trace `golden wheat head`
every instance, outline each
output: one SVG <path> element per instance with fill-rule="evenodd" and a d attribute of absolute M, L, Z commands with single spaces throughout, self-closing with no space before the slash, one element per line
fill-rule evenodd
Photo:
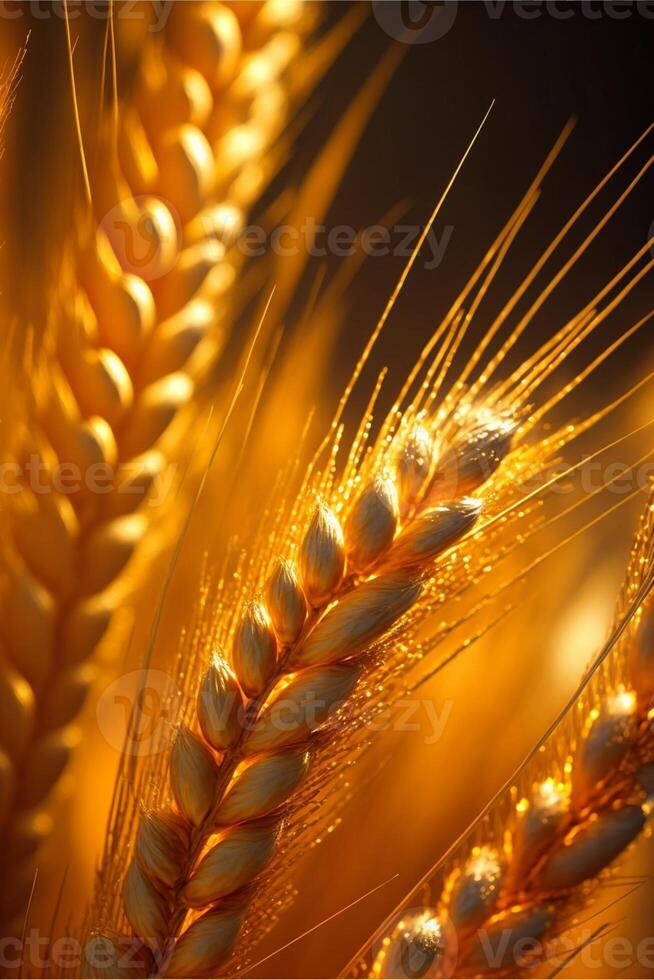
<path fill-rule="evenodd" d="M 108 628 L 115 608 L 126 596 L 111 589 L 148 533 L 150 514 L 140 506 L 175 450 L 164 438 L 184 407 L 193 403 L 196 377 L 221 343 L 215 303 L 231 280 L 226 254 L 269 170 L 265 157 L 284 121 L 288 99 L 284 75 L 300 48 L 306 18 L 302 4 L 273 2 L 260 4 L 177 3 L 165 39 L 149 36 L 132 93 L 106 119 L 100 143 L 101 162 L 91 175 L 93 213 L 79 215 L 80 226 L 67 252 L 42 355 L 30 379 L 33 395 L 15 458 L 23 473 L 38 472 L 39 485 L 25 478 L 9 520 L 0 671 L 0 750 L 3 887 L 0 918 L 6 922 L 23 913 L 34 873 L 33 856 L 49 825 L 42 808 L 69 760 L 77 735 L 72 723 L 82 706 L 94 674 L 90 658 Z M 104 485 L 97 493 L 87 483 L 93 473 Z M 60 485 L 64 468 L 76 484 Z"/>
<path fill-rule="evenodd" d="M 517 299 L 511 299 L 448 389 L 445 380 L 477 307 L 537 196 L 541 173 L 426 347 L 386 417 L 378 424 L 373 415 L 384 372 L 346 450 L 341 416 L 353 387 L 349 385 L 322 448 L 326 461 L 321 469 L 319 451 L 290 502 L 285 500 L 279 513 L 266 511 L 250 552 L 243 552 L 232 575 L 221 576 L 216 603 L 220 624 L 201 635 L 211 640 L 182 668 L 189 698 L 166 761 L 131 773 L 112 827 L 114 855 L 105 854 L 91 923 L 117 966 L 125 949 L 138 952 L 137 975 L 180 977 L 241 971 L 241 940 L 272 916 L 264 901 L 281 878 L 271 870 L 313 797 L 324 800 L 338 762 L 350 759 L 351 746 L 328 726 L 344 704 L 356 713 L 388 696 L 387 680 L 410 669 L 420 624 L 467 591 L 529 530 L 533 498 L 555 481 L 543 482 L 545 470 L 572 438 L 594 425 L 611 406 L 579 424 L 541 432 L 539 422 L 616 348 L 610 346 L 559 393 L 541 402 L 533 394 L 640 279 L 641 269 L 612 300 L 606 297 L 647 251 L 646 247 L 510 376 L 498 381 L 500 364 L 527 327 L 538 300 L 493 354 L 489 348 Z M 479 904 L 491 903 L 504 869 L 498 856 L 488 850 L 461 888 L 460 909 L 474 906 L 474 882 L 483 881 Z M 132 836 L 133 806 L 124 793 L 136 790 L 157 804 L 146 807 Z M 380 330 L 406 277 L 405 272 L 382 317 Z M 538 489 L 524 496 L 523 480 L 540 480 Z M 118 882 L 122 882 L 122 901 L 115 899 Z M 625 339 L 647 319 L 622 334 Z"/>
<path fill-rule="evenodd" d="M 654 747 L 651 720 L 654 691 L 654 642 L 651 591 L 654 504 L 651 497 L 640 525 L 611 638 L 554 729 L 472 831 L 405 902 L 406 908 L 424 907 L 396 916 L 374 941 L 375 959 L 355 961 L 350 969 L 377 977 L 522 976 L 549 960 L 555 941 L 573 927 L 578 915 L 644 829 L 651 811 Z M 424 899 L 427 889 L 434 898 L 425 908 Z"/>

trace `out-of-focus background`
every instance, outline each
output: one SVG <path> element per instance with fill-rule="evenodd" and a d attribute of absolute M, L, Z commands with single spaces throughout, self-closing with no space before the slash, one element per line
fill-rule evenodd
<path fill-rule="evenodd" d="M 645 4 L 549 4 L 382 4 L 386 7 L 426 8 L 424 16 L 447 17 L 450 29 L 428 43 L 403 43 L 401 62 L 361 140 L 325 219 L 326 233 L 340 225 L 357 229 L 376 224 L 397 206 L 394 226 L 422 226 L 492 99 L 494 109 L 435 225 L 435 245 L 420 258 L 365 374 L 354 410 L 361 409 L 371 380 L 383 363 L 400 379 L 501 227 L 570 116 L 578 123 L 545 184 L 541 200 L 511 253 L 480 316 L 489 323 L 567 217 L 651 121 L 652 15 Z M 262 945 L 257 976 L 334 976 L 401 897 L 487 802 L 546 727 L 606 633 L 635 521 L 644 499 L 641 495 L 546 562 L 526 582 L 517 611 L 422 691 L 440 721 L 436 733 L 433 713 L 416 718 L 421 730 L 384 732 L 369 762 L 370 780 L 342 814 L 342 826 L 303 859 L 296 875 L 301 899 Z M 3 179 L 3 210 L 8 241 L 3 261 L 15 263 L 16 295 L 3 298 L 38 313 L 38 301 L 28 292 L 33 263 L 43 263 L 69 219 L 79 175 L 72 129 L 64 27 L 61 17 L 40 17 L 40 5 L 24 4 L 20 16 L 0 23 L 6 53 L 31 30 L 20 89 L 7 131 Z M 63 787 L 55 834 L 44 856 L 36 907 L 45 920 L 66 867 L 65 911 L 75 917 L 90 892 L 95 861 L 103 839 L 118 748 L 97 723 L 104 683 L 102 677 L 84 718 L 84 739 Z M 272 432 L 283 446 L 297 436 L 312 401 L 326 420 L 407 258 L 391 254 L 367 259 L 345 294 L 341 329 L 331 331 L 312 367 L 311 391 L 296 378 L 284 390 L 283 410 L 264 397 L 260 413 L 273 412 Z M 646 180 L 630 197 L 536 319 L 511 363 L 568 319 L 645 243 L 654 219 L 652 184 Z M 316 106 L 287 165 L 261 202 L 261 213 L 305 172 L 350 102 L 391 44 L 388 15 L 372 10 L 317 92 Z M 230 512 L 214 512 L 210 485 L 190 532 L 164 610 L 157 656 L 169 659 L 190 616 L 203 544 L 215 536 L 211 524 L 229 525 Z M 582 416 L 617 396 L 654 361 L 653 331 L 648 325 L 562 407 L 560 416 Z M 105 688 L 122 662 L 126 671 L 137 665 L 148 635 L 164 566 L 112 642 L 124 644 L 135 620 L 131 646 L 107 649 Z M 330 253 L 312 259 L 286 319 L 279 357 L 311 349 L 311 324 L 302 317 L 319 267 L 334 275 L 346 260 Z M 550 390 L 649 310 L 651 291 L 636 290 L 551 384 Z M 652 888 L 647 884 L 613 910 L 618 934 L 634 945 L 651 934 Z M 595 433 L 595 447 L 647 421 L 652 413 L 651 390 L 646 389 Z M 90 25 L 76 55 L 80 76 L 90 80 L 98 69 L 102 34 Z M 580 524 L 575 515 L 530 543 L 523 560 L 533 559 Z M 275 474 L 255 465 L 239 506 L 245 511 Z M 589 231 L 628 181 L 621 177 L 584 220 L 580 236 Z M 628 873 L 652 874 L 654 856 L 647 840 L 630 857 Z M 595 963 L 574 961 L 568 975 L 614 975 L 597 946 Z M 384 887 L 288 948 L 274 952 L 390 878 Z M 619 461 L 630 462 L 649 447 L 646 431 Z M 587 519 L 618 502 L 610 493 L 583 515 Z M 327 17 L 333 21 L 345 14 L 348 4 L 327 3 Z M 633 977 L 650 975 L 635 956 L 624 972 Z M 236 359 L 228 354 L 221 366 L 227 384 Z M 252 324 L 247 307 L 234 350 Z M 393 228 L 390 242 L 399 246 L 406 233 Z"/>

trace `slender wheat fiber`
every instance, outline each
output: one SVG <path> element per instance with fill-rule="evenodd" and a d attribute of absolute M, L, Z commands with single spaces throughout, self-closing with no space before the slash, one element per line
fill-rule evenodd
<path fill-rule="evenodd" d="M 456 358 L 497 272 L 539 196 L 541 184 L 570 131 L 567 127 L 527 192 L 395 395 L 390 412 L 377 419 L 387 374 L 383 370 L 352 436 L 345 438 L 344 410 L 373 343 L 369 344 L 345 392 L 333 426 L 305 471 L 295 459 L 246 549 L 238 546 L 203 589 L 194 620 L 180 649 L 179 676 L 184 706 L 168 750 L 120 778 L 90 919 L 86 969 L 91 976 L 230 976 L 245 969 L 250 951 L 282 911 L 290 864 L 301 846 L 327 824 L 353 756 L 353 738 L 367 709 L 392 696 L 391 681 L 416 664 L 419 628 L 473 587 L 515 542 L 525 540 L 534 524 L 537 493 L 523 489 L 533 479 L 547 491 L 546 469 L 572 440 L 603 420 L 620 400 L 577 424 L 544 427 L 542 419 L 648 321 L 647 317 L 625 330 L 552 399 L 539 396 L 539 389 L 635 288 L 653 266 L 646 245 L 509 376 L 498 369 L 556 283 L 567 274 L 651 164 L 651 158 L 513 326 L 501 333 L 518 300 L 511 296 L 491 329 L 502 337 L 499 354 L 481 343 L 462 369 Z M 537 273 L 594 198 L 642 146 L 648 132 L 634 144 L 574 214 L 536 268 Z M 532 272 L 515 293 L 519 298 L 536 279 Z M 406 273 L 381 319 L 386 323 Z"/>
<path fill-rule="evenodd" d="M 51 823 L 45 808 L 79 737 L 74 723 L 94 677 L 93 654 L 108 629 L 115 609 L 126 601 L 135 584 L 133 557 L 161 509 L 142 505 L 168 465 L 174 462 L 185 424 L 183 409 L 193 410 L 197 383 L 212 365 L 225 337 L 217 311 L 226 305 L 235 260 L 226 253 L 244 223 L 244 215 L 275 168 L 277 143 L 292 100 L 292 74 L 307 58 L 307 77 L 317 78 L 324 50 L 311 57 L 304 41 L 318 9 L 276 2 L 252 5 L 210 3 L 176 4 L 165 35 L 148 35 L 133 88 L 104 110 L 96 164 L 88 161 L 88 205 L 77 213 L 45 331 L 31 332 L 23 347 L 21 409 L 8 451 L 16 477 L 3 520 L 5 555 L 2 589 L 2 654 L 0 665 L 0 825 L 2 836 L 0 922 L 17 935 L 33 880 L 35 854 Z M 38 352 L 29 336 L 44 332 Z M 67 21 L 71 70 L 74 74 L 70 25 Z M 87 178 L 84 145 L 79 146 Z"/>
<path fill-rule="evenodd" d="M 644 831 L 651 808 L 654 749 L 651 727 L 653 641 L 651 588 L 654 582 L 654 496 L 650 496 L 640 521 L 609 640 L 582 679 L 579 687 L 540 743 L 472 827 L 406 899 L 343 974 L 382 977 L 523 976 L 542 966 L 558 973 L 557 962 L 577 948 L 574 937 L 586 906 L 601 886 L 610 881 L 625 853 Z"/>

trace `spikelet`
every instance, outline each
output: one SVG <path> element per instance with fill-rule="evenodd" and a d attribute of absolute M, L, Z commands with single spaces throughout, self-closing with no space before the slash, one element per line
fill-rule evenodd
<path fill-rule="evenodd" d="M 461 495 L 472 491 L 482 482 L 490 478 L 505 456 L 516 429 L 516 420 L 510 417 L 491 416 L 464 430 L 458 438 L 453 441 L 452 447 L 448 455 L 439 466 L 434 481 L 434 496 L 447 495 L 449 488 L 454 486 Z"/>
<path fill-rule="evenodd" d="M 340 422 L 350 385 L 328 438 L 298 488 L 293 482 L 278 511 L 266 512 L 250 553 L 243 553 L 228 572 L 221 572 L 211 628 L 203 627 L 190 647 L 192 668 L 184 661 L 187 701 L 184 718 L 204 752 L 176 754 L 168 789 L 156 793 L 181 811 L 190 838 L 176 887 L 165 892 L 169 903 L 168 934 L 160 951 L 158 975 L 193 976 L 211 972 L 243 974 L 249 949 L 270 926 L 271 901 L 291 862 L 285 848 L 293 827 L 299 838 L 329 790 L 339 763 L 347 764 L 366 708 L 391 700 L 410 669 L 433 649 L 420 631 L 432 615 L 483 577 L 483 569 L 508 552 L 507 538 L 523 539 L 532 514 L 523 497 L 522 482 L 542 480 L 550 462 L 585 425 L 534 435 L 537 410 L 527 419 L 537 382 L 519 398 L 514 390 L 527 367 L 500 383 L 492 374 L 502 359 L 477 360 L 481 381 L 443 393 L 439 373 L 451 352 L 430 341 L 388 415 L 379 421 L 372 414 L 378 387 L 346 450 Z M 501 845 L 484 841 L 463 875 L 448 878 L 448 899 L 471 944 L 478 922 L 503 913 L 502 896 L 513 871 Z M 213 718 L 221 715 L 223 687 L 206 682 L 206 665 L 216 650 L 230 650 L 231 665 L 242 695 L 241 734 L 224 738 L 208 735 L 193 706 L 199 677 L 202 694 L 218 698 Z M 225 880 L 239 887 L 226 895 L 222 878 L 212 881 L 212 848 L 263 819 L 281 825 L 272 853 L 260 867 L 257 854 L 242 858 L 254 877 L 238 876 L 230 864 Z M 139 918 L 114 902 L 112 891 L 130 861 L 129 807 L 115 819 L 124 848 L 104 867 L 93 915 L 135 933 L 145 943 Z M 540 384 L 559 364 L 556 342 L 568 348 L 576 327 L 573 321 L 531 355 L 528 370 Z M 443 488 L 442 475 L 451 457 L 460 455 L 466 493 Z M 453 338 L 466 309 L 456 305 L 445 324 Z M 149 799 L 148 772 L 141 768 L 141 787 Z M 214 797 L 208 810 L 206 792 L 215 774 Z M 164 761 L 156 765 L 153 779 L 165 778 Z M 249 843 L 237 837 L 227 856 Z M 519 328 L 503 344 L 508 350 L 520 334 Z M 317 815 L 307 834 L 324 825 Z M 558 401 L 542 405 L 543 416 Z M 355 718 L 343 720 L 352 706 Z M 199 785 L 190 790 L 200 768 Z"/>
<path fill-rule="evenodd" d="M 443 966 L 444 962 L 452 960 L 451 951 L 441 921 L 429 911 L 408 914 L 400 918 L 388 939 L 386 954 L 380 963 L 379 976 L 387 980 L 395 980 L 399 977 L 433 977 L 437 975 L 432 969 L 433 964 L 439 971 Z"/>
<path fill-rule="evenodd" d="M 176 883 L 183 852 L 188 843 L 185 825 L 172 812 L 152 811 L 144 814 L 139 825 L 138 835 L 135 842 L 135 859 L 145 874 L 162 885 L 172 887 Z"/>
<path fill-rule="evenodd" d="M 541 778 L 548 753 L 535 753 L 504 796 L 482 816 L 463 845 L 435 869 L 429 887 L 436 899 L 422 915 L 430 920 L 432 930 L 445 939 L 433 950 L 423 975 L 437 977 L 522 975 L 547 957 L 547 941 L 564 933 L 575 912 L 591 896 L 611 867 L 643 831 L 651 810 L 651 786 L 643 770 L 652 770 L 654 746 L 646 698 L 648 672 L 641 672 L 643 646 L 648 642 L 654 610 L 649 594 L 654 580 L 654 501 L 651 497 L 640 525 L 612 637 L 558 722 L 548 747 L 551 766 L 563 748 L 565 760 L 556 774 Z M 401 928 L 385 926 L 374 942 L 376 957 L 358 956 L 346 972 L 382 977 L 390 976 L 391 967 L 409 963 L 411 951 L 415 958 L 423 949 L 418 921 L 408 924 L 404 916 Z M 418 903 L 416 893 L 406 900 L 407 908 Z M 586 718 L 575 718 L 575 704 Z M 476 841 L 467 860 L 470 838 Z M 396 976 L 413 976 L 405 969 Z"/>
<path fill-rule="evenodd" d="M 240 736 L 240 713 L 243 702 L 237 680 L 226 661 L 217 654 L 205 674 L 198 691 L 197 709 L 198 721 L 204 738 L 214 749 L 221 750 L 230 747 Z"/>
<path fill-rule="evenodd" d="M 197 919 L 193 923 L 180 938 L 173 951 L 170 959 L 164 969 L 162 976 L 173 978 L 197 976 L 212 976 L 228 958 L 233 949 L 243 917 L 243 911 L 227 909 L 218 906 Z"/>
<path fill-rule="evenodd" d="M 292 563 L 280 558 L 269 578 L 266 596 L 266 603 L 279 644 L 285 646 L 294 643 L 300 634 L 307 617 L 307 605 L 305 596 Z"/>
<path fill-rule="evenodd" d="M 397 465 L 398 493 L 402 516 L 406 516 L 420 495 L 431 471 L 434 448 L 432 436 L 424 426 L 417 426 L 406 439 L 400 451 Z"/>
<path fill-rule="evenodd" d="M 492 914 L 498 903 L 504 875 L 502 857 L 495 849 L 487 847 L 475 848 L 475 850 L 453 882 L 447 886 L 448 895 L 447 904 L 448 916 L 460 935 L 475 929 Z"/>
<path fill-rule="evenodd" d="M 219 839 L 203 857 L 183 890 L 183 898 L 189 907 L 204 907 L 234 892 L 251 881 L 266 865 L 272 856 L 281 825 L 278 820 L 264 819 L 241 825 L 235 825 L 220 835 Z"/>
<path fill-rule="evenodd" d="M 211 753 L 204 743 L 188 729 L 182 728 L 177 735 L 171 754 L 170 770 L 172 791 L 181 814 L 192 824 L 198 826 L 202 824 L 213 804 L 215 792 L 217 770 Z"/>
<path fill-rule="evenodd" d="M 345 536 L 347 543 L 348 562 L 356 571 L 364 571 L 375 563 L 390 547 L 395 537 L 399 516 L 398 492 L 394 481 L 386 476 L 378 476 L 360 494 L 351 511 L 345 529 Z"/>
<path fill-rule="evenodd" d="M 110 588 L 132 561 L 151 524 L 151 512 L 135 512 L 176 450 L 170 432 L 182 409 L 193 402 L 196 382 L 221 344 L 216 304 L 229 280 L 226 250 L 244 223 L 244 212 L 267 179 L 266 153 L 283 126 L 288 100 L 284 78 L 310 17 L 296 6 L 292 16 L 283 4 L 259 5 L 241 22 L 229 4 L 177 4 L 164 41 L 152 34 L 145 43 L 133 88 L 119 108 L 115 156 L 112 112 L 100 139 L 101 166 L 91 176 L 94 215 L 80 218 L 81 231 L 67 251 L 44 350 L 44 365 L 29 382 L 34 392 L 29 444 L 16 448 L 18 462 L 38 461 L 45 493 L 24 486 L 11 520 L 10 574 L 4 599 L 6 624 L 0 695 L 4 719 L 0 726 L 0 750 L 15 791 L 6 790 L 9 835 L 28 809 L 44 804 L 73 750 L 70 726 L 81 707 L 93 676 L 86 663 L 107 630 L 117 601 Z M 29 884 L 4 902 L 9 918 L 24 910 Z M 78 477 L 80 488 L 71 493 L 57 484 L 57 472 L 65 467 Z M 96 473 L 105 482 L 98 495 L 85 481 Z M 262 86 L 278 97 L 261 109 Z M 210 715 L 203 718 L 208 736 L 216 731 Z M 11 771 L 15 766 L 23 772 L 20 789 Z M 5 851 L 4 865 L 21 858 Z M 149 839 L 144 848 L 164 846 Z M 30 870 L 18 877 L 29 882 Z"/>
<path fill-rule="evenodd" d="M 597 710 L 591 713 L 574 758 L 571 776 L 571 802 L 575 809 L 582 810 L 606 778 L 615 772 L 629 748 L 636 729 L 636 695 L 630 691 L 620 691 L 607 698 Z"/>
<path fill-rule="evenodd" d="M 133 862 L 127 872 L 123 887 L 123 896 L 126 912 L 136 931 L 150 949 L 157 950 L 165 940 L 167 916 L 167 911 L 165 898 L 142 871 L 137 863 Z"/>
<path fill-rule="evenodd" d="M 445 550 L 453 544 L 476 523 L 481 511 L 482 505 L 481 501 L 465 497 L 460 500 L 440 504 L 425 511 L 402 532 L 392 546 L 384 564 L 390 568 L 401 568 L 419 566 Z"/>
<path fill-rule="evenodd" d="M 304 642 L 291 655 L 289 662 L 292 667 L 306 667 L 337 662 L 360 653 L 381 637 L 415 604 L 421 593 L 422 585 L 412 572 L 388 572 L 371 579 L 349 594 L 323 617 Z"/>
<path fill-rule="evenodd" d="M 493 967 L 498 970 L 515 973 L 516 968 L 521 971 L 528 969 L 533 959 L 534 944 L 540 942 L 552 924 L 552 912 L 548 907 L 538 907 L 532 908 L 518 908 L 509 910 L 493 917 L 483 937 L 477 934 L 467 947 L 461 965 L 461 971 L 468 976 L 483 974 L 488 967 L 489 951 L 492 951 Z"/>
<path fill-rule="evenodd" d="M 253 600 L 247 605 L 235 633 L 232 656 L 234 667 L 244 693 L 248 696 L 260 694 L 266 687 L 274 673 L 276 665 L 277 646 L 271 620 L 265 607 L 258 600 Z"/>
<path fill-rule="evenodd" d="M 316 607 L 324 606 L 335 594 L 343 578 L 345 567 L 345 552 L 343 531 L 335 515 L 323 502 L 319 502 L 302 543 L 299 558 L 303 589 L 310 604 Z"/>
<path fill-rule="evenodd" d="M 244 743 L 245 749 L 250 753 L 265 751 L 306 740 L 312 732 L 323 726 L 352 692 L 360 674 L 358 665 L 346 663 L 329 666 L 319 666 L 303 670 L 276 694 L 271 697 L 245 736 Z"/>

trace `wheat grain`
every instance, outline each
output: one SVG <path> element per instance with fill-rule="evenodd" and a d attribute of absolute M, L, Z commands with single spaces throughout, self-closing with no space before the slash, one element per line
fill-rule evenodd
<path fill-rule="evenodd" d="M 651 705 L 653 666 L 652 625 L 654 614 L 650 600 L 641 610 L 642 620 L 638 629 L 633 624 L 621 643 L 577 700 L 578 719 L 565 718 L 544 748 L 550 753 L 529 763 L 509 792 L 492 807 L 472 835 L 475 845 L 465 844 L 432 877 L 431 891 L 437 896 L 431 907 L 402 915 L 375 940 L 377 955 L 365 972 L 374 977 L 524 975 L 547 958 L 548 941 L 563 934 L 581 905 L 587 902 L 613 864 L 642 833 L 650 811 L 651 789 L 647 777 L 654 755 L 651 725 Z M 648 578 L 652 555 L 652 504 L 650 500 L 639 531 L 615 628 L 625 619 L 627 598 L 633 600 L 631 615 L 652 586 Z M 562 750 L 563 760 L 543 778 L 543 770 Z M 418 904 L 411 895 L 405 906 Z M 529 788 L 523 797 L 519 786 Z"/>
<path fill-rule="evenodd" d="M 529 431 L 530 423 L 520 424 L 520 398 L 480 398 L 494 368 L 485 366 L 472 401 L 459 385 L 444 396 L 440 387 L 462 333 L 463 299 L 459 298 L 372 441 L 370 432 L 377 389 L 353 439 L 344 467 L 336 473 L 335 459 L 341 443 L 340 414 L 352 389 L 349 385 L 324 451 L 330 456 L 323 472 L 311 466 L 295 500 L 278 515 L 267 512 L 251 555 L 241 558 L 232 580 L 220 579 L 224 594 L 217 598 L 219 650 L 212 629 L 205 626 L 191 641 L 191 665 L 197 665 L 201 648 L 212 645 L 212 664 L 204 664 L 194 706 L 185 713 L 169 758 L 168 789 L 157 787 L 158 817 L 164 824 L 182 814 L 189 841 L 174 884 L 161 888 L 164 874 L 171 879 L 167 856 L 160 869 L 134 851 L 131 862 L 140 868 L 139 895 L 152 902 L 155 927 L 149 936 L 142 908 L 134 908 L 132 871 L 122 907 L 113 899 L 130 839 L 131 804 L 119 798 L 112 828 L 122 847 L 105 861 L 93 915 L 98 927 L 111 920 L 121 931 L 121 942 L 145 944 L 156 976 L 206 975 L 225 967 L 262 884 L 243 869 L 259 875 L 284 845 L 285 825 L 292 822 L 293 807 L 322 792 L 326 767 L 311 773 L 322 739 L 314 735 L 347 698 L 361 708 L 367 697 L 378 702 L 385 654 L 393 662 L 393 640 L 405 670 L 420 611 L 436 609 L 462 592 L 475 577 L 473 557 L 481 568 L 505 552 L 475 529 L 481 502 L 467 496 L 488 482 L 489 525 L 506 534 L 514 509 L 524 518 L 519 482 L 539 474 L 577 430 L 567 426 L 531 446 L 513 438 Z M 559 361 L 557 343 L 582 336 L 589 323 L 580 315 L 528 362 L 542 381 Z M 208 856 L 237 831 L 268 820 L 260 836 L 240 838 L 209 861 Z M 165 775 L 158 760 L 149 774 L 141 769 L 138 787 L 147 796 L 152 783 Z M 158 917 L 162 896 L 167 917 L 166 938 L 162 941 Z M 357 679 L 364 674 L 374 679 L 357 700 Z M 430 353 L 449 326 L 449 339 L 429 363 Z M 408 391 L 424 366 L 417 396 L 410 401 Z M 185 661 L 184 678 L 189 694 L 194 674 Z M 455 472 L 461 463 L 465 494 L 459 492 Z M 348 758 L 343 748 L 331 767 Z M 508 240 L 515 229 L 511 223 L 505 231 Z M 319 497 L 312 507 L 312 489 Z"/>
<path fill-rule="evenodd" d="M 150 514 L 134 513 L 174 449 L 158 446 L 183 408 L 193 400 L 196 369 L 216 347 L 215 302 L 224 285 L 225 254 L 265 176 L 265 153 L 282 126 L 286 105 L 283 75 L 297 50 L 305 13 L 295 4 L 259 4 L 239 20 L 239 5 L 177 4 L 166 46 L 151 38 L 144 51 L 140 75 L 130 100 L 119 107 L 118 161 L 112 157 L 113 133 L 109 125 L 102 144 L 107 161 L 93 177 L 95 217 L 100 229 L 88 234 L 85 219 L 53 314 L 53 343 L 38 374 L 29 436 L 19 450 L 20 463 L 37 457 L 45 492 L 24 485 L 11 522 L 13 545 L 5 605 L 0 703 L 0 762 L 3 824 L 5 885 L 0 906 L 0 918 L 6 921 L 23 911 L 33 872 L 33 854 L 48 825 L 30 812 L 43 806 L 70 757 L 76 734 L 71 724 L 81 708 L 93 676 L 89 658 L 107 630 L 118 596 L 110 590 L 147 534 Z M 64 465 L 82 476 L 110 467 L 116 475 L 109 493 L 96 498 L 87 488 L 69 494 L 55 480 Z M 140 235 L 150 246 L 143 275 L 129 245 Z M 261 107 L 259 77 L 278 98 Z M 250 136 L 249 141 L 235 140 L 235 130 Z M 144 883 L 134 880 L 135 895 Z"/>
<path fill-rule="evenodd" d="M 186 857 L 178 866 L 178 882 L 162 895 L 156 884 L 171 878 L 167 851 L 158 867 L 158 848 L 149 848 L 147 864 L 138 845 L 124 887 L 124 910 L 135 933 L 152 951 L 164 976 L 193 975 L 218 970 L 231 951 L 239 930 L 225 927 L 219 907 L 188 925 L 187 910 L 202 908 L 237 892 L 246 905 L 242 891 L 271 859 L 283 816 L 282 809 L 307 776 L 313 734 L 353 690 L 361 670 L 352 659 L 368 650 L 397 624 L 421 596 L 422 580 L 435 558 L 468 532 L 480 514 L 480 501 L 466 500 L 420 509 L 415 502 L 420 494 L 428 498 L 430 478 L 437 469 L 431 433 L 421 434 L 421 456 L 415 455 L 413 436 L 389 454 L 398 464 L 370 482 L 356 498 L 344 526 L 326 502 L 318 501 L 299 548 L 299 573 L 288 560 L 278 560 L 265 588 L 270 610 L 261 598 L 248 602 L 234 631 L 231 661 L 234 673 L 218 654 L 199 685 L 197 708 L 199 736 L 182 727 L 175 741 L 170 760 L 171 788 L 176 805 L 186 822 L 189 841 Z M 407 519 L 397 532 L 398 501 Z M 355 553 L 359 573 L 349 567 L 347 554 Z M 167 936 L 162 936 L 161 915 L 168 914 Z M 384 565 L 377 575 L 370 574 L 382 558 Z M 380 521 L 375 513 L 378 503 L 385 514 Z M 174 816 L 165 810 L 160 819 L 168 822 Z M 290 669 L 291 681 L 279 683 Z M 480 439 L 479 452 L 485 452 L 486 444 Z M 206 945 L 213 943 L 210 959 Z"/>

